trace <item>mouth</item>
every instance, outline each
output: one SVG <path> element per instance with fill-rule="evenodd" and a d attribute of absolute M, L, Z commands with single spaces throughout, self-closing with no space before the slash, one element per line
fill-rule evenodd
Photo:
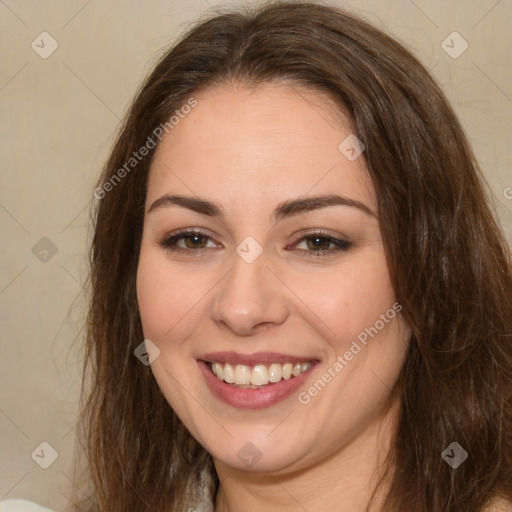
<path fill-rule="evenodd" d="M 297 377 L 308 370 L 311 366 L 313 362 L 308 361 L 300 363 L 286 363 L 282 364 L 278 363 L 273 363 L 269 365 L 259 364 L 252 366 L 238 364 L 234 366 L 228 363 L 222 363 L 218 362 L 208 363 L 213 374 L 220 380 L 235 387 L 243 389 L 260 389 L 279 382 L 282 380 L 286 380 Z"/>
<path fill-rule="evenodd" d="M 251 355 L 243 355 L 232 352 L 218 353 L 204 355 L 197 360 L 211 392 L 223 402 L 238 408 L 251 409 L 260 409 L 274 405 L 292 395 L 309 375 L 314 367 L 319 363 L 318 359 L 307 357 L 300 357 L 271 353 L 263 353 Z"/>

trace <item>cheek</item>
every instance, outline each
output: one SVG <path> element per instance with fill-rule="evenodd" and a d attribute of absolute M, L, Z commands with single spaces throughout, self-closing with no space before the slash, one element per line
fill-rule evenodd
<path fill-rule="evenodd" d="M 197 323 L 197 317 L 200 313 L 197 305 L 208 289 L 207 283 L 198 279 L 194 280 L 184 272 L 171 267 L 165 256 L 156 251 L 142 247 L 137 272 L 137 297 L 143 330 L 145 339 L 151 340 L 161 351 L 150 367 L 156 380 L 166 399 L 181 419 L 190 424 L 192 415 L 188 409 L 187 392 L 181 383 L 187 382 L 187 390 L 195 395 L 197 392 L 187 378 L 197 369 L 195 363 L 186 350 L 177 350 L 181 339 L 186 339 Z"/>
<path fill-rule="evenodd" d="M 160 339 L 165 330 L 171 328 L 168 320 L 170 316 L 174 316 L 172 310 L 176 305 L 176 301 L 171 301 L 172 288 L 168 287 L 172 285 L 160 271 L 158 265 L 151 265 L 151 258 L 145 256 L 141 253 L 137 275 L 137 297 L 141 319 L 145 337 L 154 341 Z"/>
<path fill-rule="evenodd" d="M 374 325 L 395 303 L 394 293 L 383 253 L 377 252 L 370 252 L 352 261 L 332 268 L 330 272 L 304 274 L 295 282 L 294 290 L 297 295 L 311 312 L 310 317 L 325 339 L 329 340 L 331 345 L 336 351 L 345 350 L 347 345 L 367 328 Z"/>
<path fill-rule="evenodd" d="M 165 340 L 171 332 L 185 328 L 190 322 L 190 317 L 197 313 L 198 308 L 195 307 L 207 293 L 209 288 L 208 280 L 195 277 L 180 269 L 172 268 L 164 256 L 155 251 L 147 250 L 143 248 L 140 255 L 137 273 L 137 296 L 141 318 L 145 336 L 157 342 Z"/>

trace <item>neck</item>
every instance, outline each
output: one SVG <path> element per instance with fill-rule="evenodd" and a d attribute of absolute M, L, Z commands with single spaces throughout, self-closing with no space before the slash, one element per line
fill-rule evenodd
<path fill-rule="evenodd" d="M 214 461 L 220 483 L 215 502 L 215 512 L 232 512 L 240 510 L 247 512 L 258 512 L 262 510 L 278 510 L 282 512 L 293 512 L 299 510 L 315 511 L 334 510 L 338 512 L 353 512 L 380 511 L 386 485 L 380 486 L 370 508 L 368 508 L 374 490 L 383 473 L 383 463 L 390 450 L 396 423 L 397 405 L 395 404 L 388 412 L 384 413 L 353 438 L 349 444 L 312 466 L 294 471 L 281 471 L 261 473 L 243 471 L 227 466 L 218 460 Z"/>

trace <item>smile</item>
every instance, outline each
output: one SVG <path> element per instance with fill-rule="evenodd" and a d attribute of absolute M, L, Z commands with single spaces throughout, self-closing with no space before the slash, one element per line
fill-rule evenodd
<path fill-rule="evenodd" d="M 270 407 L 275 405 L 296 393 L 320 361 L 314 358 L 306 356 L 301 357 L 267 352 L 250 355 L 239 354 L 234 352 L 217 352 L 203 355 L 197 362 L 212 395 L 226 404 L 241 409 L 252 409 L 257 410 Z"/>
<path fill-rule="evenodd" d="M 273 363 L 269 365 L 259 364 L 251 367 L 246 365 L 238 364 L 234 366 L 228 363 L 223 363 L 215 362 L 211 364 L 212 372 L 218 379 L 237 387 L 249 389 L 257 389 L 266 386 L 270 383 L 274 384 L 284 380 L 296 377 L 305 372 L 311 367 L 312 362 L 292 363 L 284 363 L 286 364 Z"/>

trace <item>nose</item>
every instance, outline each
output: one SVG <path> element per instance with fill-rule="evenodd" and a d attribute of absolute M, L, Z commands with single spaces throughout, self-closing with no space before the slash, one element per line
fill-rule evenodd
<path fill-rule="evenodd" d="M 216 295 L 212 303 L 212 317 L 215 323 L 221 327 L 227 329 L 240 336 L 246 336 L 281 325 L 285 322 L 289 314 L 289 304 L 286 294 L 286 288 L 270 269 L 264 253 L 250 264 L 237 255 L 234 256 L 234 266 L 216 288 Z"/>

